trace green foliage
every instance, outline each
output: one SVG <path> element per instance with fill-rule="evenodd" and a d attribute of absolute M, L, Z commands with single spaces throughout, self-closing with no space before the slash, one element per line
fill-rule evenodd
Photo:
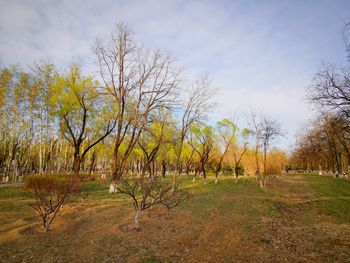
<path fill-rule="evenodd" d="M 0 108 L 1 110 L 6 101 L 6 95 L 8 91 L 11 80 L 12 82 L 13 75 L 11 71 L 7 68 L 3 68 L 0 74 Z"/>
<path fill-rule="evenodd" d="M 79 65 L 73 65 L 71 68 L 69 73 L 65 76 L 57 76 L 55 79 L 54 85 L 50 87 L 50 92 L 52 95 L 49 102 L 51 106 L 54 110 L 54 113 L 60 116 L 70 115 L 72 119 L 73 117 L 79 119 L 83 118 L 82 110 L 85 108 L 89 111 L 93 109 L 95 101 L 94 99 L 98 96 L 97 92 L 95 88 L 98 84 L 90 75 L 86 77 L 82 75 L 81 70 Z"/>
<path fill-rule="evenodd" d="M 243 128 L 241 133 L 242 133 L 243 136 L 245 136 L 249 135 L 253 133 L 253 131 L 247 128 Z"/>
<path fill-rule="evenodd" d="M 226 118 L 225 118 L 222 120 L 217 122 L 217 128 L 218 130 L 220 135 L 224 137 L 233 138 L 231 137 L 235 138 L 236 131 L 240 130 L 239 129 L 233 122 Z"/>
<path fill-rule="evenodd" d="M 192 136 L 192 142 L 201 144 L 202 143 L 206 141 L 213 141 L 213 138 L 214 132 L 212 127 L 208 125 L 198 124 L 193 124 L 190 129 Z"/>

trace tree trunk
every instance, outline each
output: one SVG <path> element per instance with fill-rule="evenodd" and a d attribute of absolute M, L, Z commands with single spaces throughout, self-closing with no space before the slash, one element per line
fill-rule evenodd
<path fill-rule="evenodd" d="M 93 152 L 90 163 L 89 172 L 89 177 L 91 176 L 92 172 L 94 169 L 96 157 L 96 153 L 94 152 Z"/>
<path fill-rule="evenodd" d="M 260 172 L 259 161 L 258 157 L 259 145 L 259 140 L 258 136 L 256 136 L 256 140 L 255 151 L 255 155 L 256 169 L 256 173 L 259 173 Z"/>
<path fill-rule="evenodd" d="M 142 211 L 141 209 L 137 209 L 136 214 L 134 220 L 135 224 L 135 228 L 138 229 L 140 229 L 140 224 L 139 219 Z"/>
<path fill-rule="evenodd" d="M 43 168 L 43 122 L 42 117 L 43 119 L 42 113 L 42 109 L 40 106 L 40 113 L 39 134 L 39 174 L 42 174 Z"/>
<path fill-rule="evenodd" d="M 57 174 L 59 174 L 61 170 L 62 156 L 63 145 L 63 141 L 61 140 L 60 140 L 60 146 L 57 152 L 58 159 L 57 162 Z"/>
<path fill-rule="evenodd" d="M 117 182 L 114 180 L 112 180 L 110 185 L 109 192 L 110 193 L 117 193 L 118 189 L 117 188 Z"/>
<path fill-rule="evenodd" d="M 165 161 L 162 161 L 162 177 L 165 178 L 166 174 L 166 165 Z"/>
<path fill-rule="evenodd" d="M 322 175 L 322 167 L 320 161 L 318 167 L 319 165 L 318 169 L 319 167 L 319 175 Z"/>
<path fill-rule="evenodd" d="M 259 179 L 260 187 L 261 188 L 265 187 L 263 185 L 263 181 L 261 177 L 261 174 Z"/>
<path fill-rule="evenodd" d="M 267 145 L 264 145 L 264 162 L 263 166 L 264 165 L 263 169 L 264 169 L 263 173 L 265 177 L 267 174 Z"/>
<path fill-rule="evenodd" d="M 79 147 L 75 147 L 74 151 L 73 160 L 73 171 L 75 175 L 79 175 L 81 160 L 80 161 Z"/>
<path fill-rule="evenodd" d="M 206 176 L 206 172 L 204 166 L 202 167 L 203 177 L 204 184 L 207 184 Z"/>
<path fill-rule="evenodd" d="M 46 232 L 50 231 L 49 230 L 50 225 L 50 221 L 48 215 L 45 215 L 43 219 L 43 223 L 45 231 Z"/>
<path fill-rule="evenodd" d="M 175 164 L 175 170 L 173 174 L 173 179 L 172 192 L 174 192 L 177 188 L 177 175 L 181 175 L 180 160 L 182 152 L 183 143 L 185 138 L 184 130 L 182 129 L 180 142 L 178 151 Z"/>
<path fill-rule="evenodd" d="M 152 169 L 151 163 L 147 160 L 146 159 L 146 164 L 149 175 L 149 178 L 153 178 Z"/>
<path fill-rule="evenodd" d="M 64 159 L 64 172 L 67 173 L 68 168 L 67 157 L 68 151 L 68 147 L 66 144 L 65 148 Z"/>
<path fill-rule="evenodd" d="M 263 178 L 263 187 L 265 187 L 266 186 L 267 176 L 268 175 L 264 175 Z"/>

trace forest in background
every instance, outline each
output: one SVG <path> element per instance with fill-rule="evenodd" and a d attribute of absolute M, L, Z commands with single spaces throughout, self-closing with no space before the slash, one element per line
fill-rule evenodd
<path fill-rule="evenodd" d="M 320 175 L 324 174 L 347 175 L 350 171 L 350 76 L 349 65 L 342 67 L 338 65 L 325 64 L 321 69 L 314 77 L 313 83 L 307 88 L 306 93 L 307 100 L 314 105 L 318 113 L 314 120 L 310 121 L 304 128 L 300 130 L 296 140 L 294 149 L 290 161 L 294 166 L 304 170 L 313 171 L 317 171 Z M 350 32 L 349 34 L 350 23 L 346 23 L 344 30 L 344 41 L 347 54 L 347 61 L 350 62 Z"/>
<path fill-rule="evenodd" d="M 165 176 L 169 171 L 176 174 L 187 173 L 202 174 L 206 178 L 206 169 L 218 175 L 223 171 L 231 171 L 238 175 L 255 175 L 257 171 L 266 174 L 280 174 L 287 163 L 287 154 L 281 150 L 271 147 L 272 140 L 283 134 L 280 125 L 277 121 L 263 115 L 250 113 L 250 127 L 237 127 L 237 121 L 240 116 L 221 119 L 214 127 L 206 123 L 208 115 L 215 106 L 215 90 L 205 76 L 191 83 L 184 81 L 184 71 L 168 53 L 158 50 L 150 51 L 140 47 L 128 27 L 124 25 L 118 25 L 108 40 L 97 39 L 94 45 L 95 60 L 99 75 L 84 75 L 82 66 L 74 62 L 69 68 L 60 71 L 52 64 L 41 61 L 36 63 L 26 72 L 19 66 L 2 67 L 0 76 L 1 110 L 0 168 L 3 182 L 17 182 L 28 174 L 80 174 L 90 177 L 97 173 L 117 181 L 125 174 L 160 175 Z"/>
<path fill-rule="evenodd" d="M 217 185 L 221 175 L 232 175 L 237 184 L 238 178 L 255 178 L 261 188 L 266 188 L 268 177 L 290 173 L 315 173 L 347 177 L 350 167 L 349 119 L 350 115 L 350 77 L 347 69 L 328 64 L 315 75 L 314 81 L 307 91 L 307 99 L 320 109 L 318 117 L 299 134 L 291 155 L 273 146 L 285 133 L 278 121 L 265 114 L 252 111 L 247 115 L 247 127 L 238 127 L 239 116 L 218 120 L 215 125 L 210 125 L 208 118 L 214 107 L 216 90 L 206 76 L 189 83 L 185 79 L 185 72 L 168 52 L 160 50 L 148 50 L 136 41 L 135 36 L 125 24 L 118 24 L 108 39 L 96 39 L 93 47 L 98 75 L 85 75 L 82 66 L 76 63 L 63 70 L 58 70 L 53 63 L 37 62 L 27 72 L 18 66 L 2 67 L 0 74 L 1 109 L 0 168 L 3 183 L 16 183 L 24 181 L 26 188 L 34 192 L 37 210 L 46 232 L 63 205 L 72 197 L 80 193 L 81 181 L 108 179 L 110 183 L 109 193 L 117 192 L 129 196 L 135 210 L 134 227 L 140 228 L 139 220 L 141 213 L 157 204 L 161 204 L 169 210 L 176 207 L 190 196 L 189 192 L 179 187 L 183 175 L 192 176 L 192 183 L 201 178 L 206 185 L 208 172 L 212 174 Z"/>

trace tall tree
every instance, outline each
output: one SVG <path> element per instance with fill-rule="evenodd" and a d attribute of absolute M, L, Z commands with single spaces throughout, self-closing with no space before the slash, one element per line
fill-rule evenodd
<path fill-rule="evenodd" d="M 191 146 L 196 153 L 198 154 L 199 158 L 198 168 L 199 172 L 202 172 L 203 174 L 204 183 L 206 183 L 206 167 L 205 167 L 209 160 L 211 152 L 213 148 L 213 130 L 211 126 L 203 125 L 199 124 L 197 125 L 195 124 L 191 126 L 191 129 L 190 138 L 188 141 Z"/>
<path fill-rule="evenodd" d="M 146 166 L 150 176 L 153 178 L 155 173 L 154 164 L 158 153 L 162 145 L 169 142 L 171 139 L 169 132 L 173 124 L 170 118 L 169 112 L 160 111 L 156 114 L 152 114 L 152 123 L 146 127 L 139 140 L 138 144 L 142 151 L 146 162 Z"/>
<path fill-rule="evenodd" d="M 116 189 L 115 185 L 120 179 L 125 171 L 128 159 L 139 139 L 148 121 L 150 114 L 156 110 L 163 107 L 167 108 L 173 105 L 179 83 L 180 70 L 178 70 L 173 59 L 168 55 L 164 54 L 159 50 L 147 52 L 139 46 L 134 39 L 130 29 L 124 25 L 118 25 L 112 33 L 111 38 L 107 42 L 97 39 L 95 46 L 95 52 L 99 69 L 100 75 L 104 85 L 104 93 L 110 97 L 116 112 L 116 121 L 117 119 L 112 170 L 112 186 Z"/>
<path fill-rule="evenodd" d="M 236 144 L 233 148 L 233 171 L 235 176 L 235 180 L 237 183 L 238 175 L 238 169 L 240 166 L 242 159 L 246 153 L 248 149 L 249 139 L 252 134 L 252 131 L 246 128 L 245 128 L 240 132 L 241 144 L 241 145 Z"/>
<path fill-rule="evenodd" d="M 218 122 L 217 125 L 218 141 L 220 149 L 219 150 L 219 159 L 216 165 L 215 174 L 215 185 L 217 182 L 219 173 L 221 172 L 222 167 L 222 163 L 230 147 L 233 143 L 236 138 L 235 139 L 236 133 L 238 128 L 234 122 L 226 118 L 224 118 L 224 119 Z"/>
<path fill-rule="evenodd" d="M 111 133 L 115 126 L 115 121 L 108 112 L 107 106 L 98 94 L 97 89 L 98 83 L 91 77 L 83 77 L 79 65 L 73 65 L 66 76 L 58 76 L 55 83 L 52 87 L 52 96 L 50 101 L 56 111 L 55 112 L 60 118 L 60 125 L 63 136 L 70 142 L 74 149 L 73 158 L 73 170 L 76 175 L 79 174 L 81 163 L 88 151 Z M 82 151 L 82 144 L 86 141 L 88 142 Z"/>
<path fill-rule="evenodd" d="M 312 86 L 308 90 L 308 97 L 309 101 L 320 107 L 325 110 L 330 110 L 334 112 L 340 116 L 345 116 L 349 121 L 350 117 L 350 72 L 345 69 L 338 69 L 332 65 L 328 65 L 318 72 L 314 78 L 314 82 Z"/>
<path fill-rule="evenodd" d="M 261 125 L 261 139 L 263 150 L 263 176 L 261 181 L 260 179 L 260 186 L 263 187 L 266 185 L 267 175 L 268 177 L 267 170 L 267 152 L 271 145 L 273 140 L 283 135 L 280 123 L 276 120 L 274 120 L 268 117 L 264 116 L 265 117 L 262 117 L 260 125 Z"/>
<path fill-rule="evenodd" d="M 183 113 L 181 119 L 180 129 L 178 141 L 176 161 L 175 166 L 176 170 L 173 174 L 173 192 L 176 188 L 177 175 L 181 173 L 181 156 L 185 139 L 194 123 L 199 122 L 205 118 L 208 112 L 213 108 L 214 104 L 211 100 L 217 91 L 211 87 L 209 82 L 207 78 L 203 78 L 196 81 L 192 87 L 188 92 L 186 97 L 182 103 L 182 107 Z"/>

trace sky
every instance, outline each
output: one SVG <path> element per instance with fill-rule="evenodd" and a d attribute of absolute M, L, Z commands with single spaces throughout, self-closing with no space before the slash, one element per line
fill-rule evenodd
<path fill-rule="evenodd" d="M 190 80 L 207 74 L 214 88 L 219 91 L 215 99 L 217 105 L 210 118 L 212 122 L 224 117 L 237 116 L 243 126 L 250 109 L 279 120 L 286 135 L 276 143 L 276 146 L 288 150 L 293 145 L 295 134 L 300 127 L 307 124 L 316 113 L 305 99 L 305 88 L 311 85 L 313 77 L 324 63 L 346 65 L 346 55 L 343 37 L 344 24 L 350 20 L 350 1 L 333 0 L 299 0 L 289 1 L 277 0 L 207 1 L 175 0 L 171 1 L 153 0 L 134 1 L 130 0 L 93 0 L 39 1 L 0 0 L 0 65 L 20 64 L 25 68 L 38 59 L 50 60 L 60 68 L 66 67 L 73 61 L 79 60 L 88 71 L 94 70 L 94 57 L 92 46 L 96 37 L 107 39 L 116 23 L 125 23 L 134 31 L 137 40 L 147 48 L 159 48 L 169 51 L 186 70 Z"/>

